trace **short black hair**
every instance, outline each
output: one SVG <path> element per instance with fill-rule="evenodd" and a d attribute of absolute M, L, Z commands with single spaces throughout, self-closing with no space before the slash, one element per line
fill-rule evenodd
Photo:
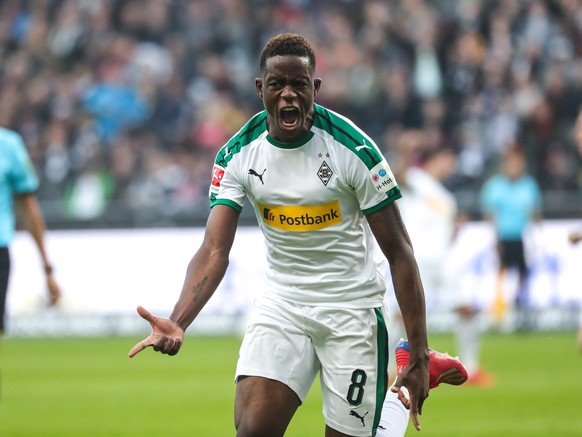
<path fill-rule="evenodd" d="M 419 156 L 419 162 L 424 164 L 433 159 L 440 156 L 445 155 L 457 155 L 454 149 L 448 146 L 444 145 L 439 145 L 437 146 L 424 148 L 424 149 L 420 151 Z"/>
<path fill-rule="evenodd" d="M 288 55 L 308 58 L 312 68 L 315 72 L 316 62 L 314 51 L 308 41 L 301 35 L 293 33 L 282 33 L 270 39 L 263 48 L 260 59 L 260 71 L 263 72 L 266 65 L 267 60 L 272 57 L 279 56 L 284 56 Z"/>

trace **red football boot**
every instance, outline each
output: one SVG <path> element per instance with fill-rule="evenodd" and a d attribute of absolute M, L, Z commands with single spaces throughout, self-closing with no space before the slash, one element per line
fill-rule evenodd
<path fill-rule="evenodd" d="M 444 383 L 454 385 L 460 385 L 467 381 L 468 377 L 467 371 L 458 358 L 430 349 L 429 352 L 429 389 L 437 388 L 439 384 Z M 397 345 L 395 353 L 398 374 L 408 364 L 410 355 L 410 350 L 408 340 L 401 339 Z"/>

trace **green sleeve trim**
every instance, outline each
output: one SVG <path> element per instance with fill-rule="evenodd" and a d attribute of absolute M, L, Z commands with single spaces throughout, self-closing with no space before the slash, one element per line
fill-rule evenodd
<path fill-rule="evenodd" d="M 363 210 L 364 215 L 368 215 L 377 211 L 384 208 L 385 206 L 402 197 L 402 194 L 399 187 L 395 187 L 387 193 L 387 198 L 378 204 L 373 207 Z"/>
<path fill-rule="evenodd" d="M 212 201 L 210 206 L 211 208 L 219 204 L 229 206 L 236 210 L 236 211 L 240 213 L 242 211 L 242 207 L 237 203 L 233 201 L 226 199 L 218 199 L 214 201 Z"/>

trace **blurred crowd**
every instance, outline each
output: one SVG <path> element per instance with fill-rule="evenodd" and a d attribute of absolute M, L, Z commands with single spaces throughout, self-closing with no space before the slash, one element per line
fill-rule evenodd
<path fill-rule="evenodd" d="M 529 169 L 546 193 L 573 192 L 582 188 L 582 174 L 571 128 L 582 103 L 582 0 L 159 0 L 0 0 L 0 125 L 20 131 L 29 149 L 43 187 L 38 195 L 43 205 L 52 205 L 47 214 L 96 223 L 123 210 L 149 217 L 170 217 L 185 211 L 207 213 L 207 191 L 214 154 L 251 115 L 263 109 L 254 89 L 260 51 L 269 37 L 286 30 L 301 33 L 311 41 L 317 54 L 317 72 L 324 84 L 316 101 L 353 119 L 380 144 L 392 165 L 397 165 L 401 152 L 408 148 L 452 147 L 458 158 L 456 176 L 448 183 L 453 192 L 476 192 L 508 148 L 520 144 L 526 151 Z"/>

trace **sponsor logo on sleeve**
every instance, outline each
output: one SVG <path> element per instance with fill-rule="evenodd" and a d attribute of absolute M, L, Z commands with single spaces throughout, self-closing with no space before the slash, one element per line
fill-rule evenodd
<path fill-rule="evenodd" d="M 396 186 L 396 182 L 393 174 L 389 166 L 386 161 L 382 161 L 373 168 L 370 172 L 371 178 L 377 191 L 386 193 Z"/>

